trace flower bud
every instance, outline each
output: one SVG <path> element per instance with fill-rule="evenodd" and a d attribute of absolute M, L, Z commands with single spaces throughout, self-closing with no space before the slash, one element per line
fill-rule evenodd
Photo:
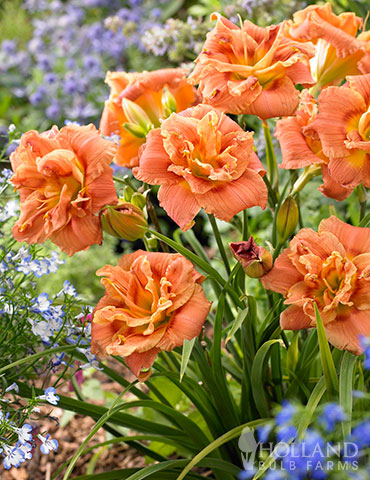
<path fill-rule="evenodd" d="M 126 202 L 131 202 L 131 199 L 132 197 L 135 192 L 134 192 L 133 188 L 128 185 L 126 185 L 123 190 L 123 197 Z"/>
<path fill-rule="evenodd" d="M 145 138 L 147 134 L 147 131 L 142 126 L 132 123 L 127 123 L 127 122 L 123 124 L 123 126 L 125 129 L 126 130 L 134 136 L 138 138 Z"/>
<path fill-rule="evenodd" d="M 144 110 L 138 105 L 134 102 L 126 98 L 122 98 L 121 105 L 122 103 L 122 108 L 126 116 L 130 123 L 125 124 L 125 128 L 133 128 L 133 125 L 140 126 L 143 132 L 145 133 L 144 136 L 154 127 L 150 119 Z"/>
<path fill-rule="evenodd" d="M 177 105 L 176 100 L 172 93 L 171 93 L 167 87 L 164 87 L 162 95 L 161 100 L 164 111 L 166 117 L 169 117 L 172 113 L 177 112 Z"/>
<path fill-rule="evenodd" d="M 249 240 L 229 244 L 232 253 L 235 258 L 242 266 L 247 276 L 254 278 L 259 278 L 266 274 L 272 268 L 273 262 L 273 258 L 270 252 L 256 244 L 252 236 L 250 236 Z"/>
<path fill-rule="evenodd" d="M 276 224 L 277 231 L 278 235 L 278 239 L 280 243 L 284 243 L 294 232 L 298 223 L 299 216 L 299 212 L 297 204 L 293 196 L 288 196 L 281 205 L 277 215 Z"/>
<path fill-rule="evenodd" d="M 143 209 L 146 205 L 146 197 L 142 194 L 138 192 L 134 192 L 131 198 L 131 203 L 140 208 L 141 209 Z"/>
<path fill-rule="evenodd" d="M 120 200 L 118 204 L 107 206 L 101 214 L 101 222 L 103 230 L 112 236 L 130 241 L 134 241 L 143 237 L 147 228 L 147 222 L 141 209 L 133 204 Z"/>

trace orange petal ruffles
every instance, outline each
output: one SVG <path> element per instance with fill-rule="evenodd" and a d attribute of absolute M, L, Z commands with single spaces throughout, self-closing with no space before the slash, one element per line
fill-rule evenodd
<path fill-rule="evenodd" d="M 316 326 L 314 302 L 319 309 L 329 342 L 339 349 L 345 349 L 360 355 L 359 335 L 370 336 L 370 229 L 351 226 L 333 216 L 320 222 L 318 233 L 310 229 L 302 229 L 277 259 L 272 270 L 260 279 L 265 288 L 282 294 L 285 298 L 285 304 L 290 306 L 282 313 L 280 321 L 282 329 L 297 330 Z"/>
<path fill-rule="evenodd" d="M 140 108 L 149 122 L 148 128 L 160 127 L 160 121 L 168 116 L 165 110 L 165 97 L 167 88 L 175 101 L 174 111 L 181 111 L 191 106 L 197 102 L 196 90 L 185 79 L 186 71 L 180 68 L 174 69 L 163 69 L 149 72 L 137 73 L 115 72 L 108 72 L 105 80 L 111 89 L 110 98 L 105 103 L 100 125 L 101 132 L 109 137 L 112 133 L 120 136 L 120 146 L 114 161 L 119 165 L 131 168 L 138 165 L 138 149 L 145 141 L 145 135 L 137 136 L 123 126 L 131 121 L 125 113 L 122 104 L 123 98 L 133 102 Z"/>
<path fill-rule="evenodd" d="M 178 254 L 156 253 L 139 250 L 132 254 L 123 255 L 116 267 L 108 265 L 99 270 L 97 274 L 103 277 L 101 281 L 106 290 L 105 296 L 100 300 L 93 314 L 92 327 L 92 352 L 102 355 L 117 355 L 125 357 L 125 361 L 134 374 L 143 381 L 150 376 L 150 369 L 158 352 L 171 350 L 182 345 L 185 339 L 189 340 L 199 335 L 210 309 L 210 303 L 206 298 L 201 284 L 204 279 L 193 267 L 190 261 Z"/>
<path fill-rule="evenodd" d="M 318 135 L 311 135 L 310 126 L 314 121 L 318 114 L 317 100 L 305 90 L 301 94 L 301 103 L 296 115 L 279 120 L 276 125 L 275 135 L 279 141 L 282 153 L 282 163 L 279 168 L 290 169 L 297 169 L 314 165 L 320 165 L 324 184 L 318 188 L 325 196 L 341 201 L 348 197 L 354 189 L 347 185 L 343 185 L 331 175 L 330 169 L 328 167 L 330 160 L 323 152 L 323 148 Z"/>
<path fill-rule="evenodd" d="M 12 181 L 20 193 L 21 207 L 21 214 L 12 231 L 15 240 L 31 243 L 42 243 L 48 238 L 71 256 L 78 251 L 86 249 L 93 244 L 102 242 L 102 235 L 99 217 L 96 215 L 104 205 L 115 203 L 117 199 L 112 176 L 112 170 L 109 166 L 116 152 L 116 146 L 113 142 L 103 139 L 93 125 L 83 126 L 68 125 L 60 130 L 55 126 L 50 130 L 40 134 L 36 131 L 29 131 L 22 136 L 20 146 L 12 154 L 10 159 L 14 174 Z"/>
<path fill-rule="evenodd" d="M 246 20 L 243 24 L 242 29 L 218 14 L 213 14 L 211 19 L 218 19 L 215 27 L 207 36 L 203 51 L 196 60 L 197 64 L 194 71 L 188 80 L 195 84 L 199 84 L 199 90 L 203 97 L 203 103 L 209 104 L 227 113 L 238 114 L 251 114 L 256 115 L 263 119 L 282 116 L 292 115 L 298 106 L 298 91 L 295 87 L 296 83 L 309 85 L 314 83 L 309 69 L 309 58 L 314 55 L 314 46 L 309 43 L 303 44 L 283 36 L 284 25 L 262 28 Z"/>
<path fill-rule="evenodd" d="M 358 185 L 362 183 L 366 187 L 370 188 L 370 74 L 347 77 L 348 82 L 343 87 L 328 87 L 322 91 L 318 99 L 319 113 L 316 118 L 304 131 L 307 135 L 320 140 L 323 154 L 329 158 L 328 171 L 333 180 L 352 191 Z"/>
<path fill-rule="evenodd" d="M 312 41 L 316 46 L 316 55 L 311 61 L 311 67 L 313 75 L 318 83 L 317 88 L 329 85 L 338 84 L 348 75 L 355 75 L 369 72 L 370 62 L 370 43 L 367 39 L 369 32 L 363 32 L 356 38 L 357 30 L 362 26 L 363 20 L 351 12 L 345 12 L 338 16 L 333 13 L 330 4 L 326 2 L 325 6 L 311 5 L 293 15 L 293 21 L 288 21 L 286 25 L 285 34 L 295 40 L 303 42 Z"/>
<path fill-rule="evenodd" d="M 253 151 L 253 133 L 244 132 L 240 126 L 225 115 L 209 106 L 201 104 L 178 114 L 173 114 L 162 123 L 162 127 L 151 131 L 140 153 L 140 165 L 132 171 L 137 178 L 149 184 L 161 185 L 158 196 L 161 205 L 172 219 L 184 230 L 192 226 L 195 215 L 203 208 L 221 220 L 228 221 L 237 213 L 252 206 L 259 206 L 265 208 L 267 201 L 267 189 L 261 177 L 265 172 L 261 163 Z"/>

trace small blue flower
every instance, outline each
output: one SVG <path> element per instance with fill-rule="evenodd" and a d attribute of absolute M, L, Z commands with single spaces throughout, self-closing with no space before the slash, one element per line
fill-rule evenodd
<path fill-rule="evenodd" d="M 365 357 L 364 362 L 364 368 L 368 370 L 370 369 L 370 338 L 362 335 L 360 335 L 359 338 L 360 341 L 360 345 L 364 352 Z"/>
<path fill-rule="evenodd" d="M 57 405 L 60 398 L 57 394 L 56 396 L 56 389 L 53 387 L 49 387 L 44 391 L 46 400 L 50 403 L 54 405 Z"/>
<path fill-rule="evenodd" d="M 42 293 L 38 295 L 39 296 L 35 299 L 35 303 L 31 309 L 32 312 L 43 314 L 41 313 L 48 311 L 52 303 L 53 302 L 49 299 L 49 295 L 46 293 Z"/>
<path fill-rule="evenodd" d="M 238 480 L 249 480 L 249 479 L 253 478 L 256 473 L 256 469 L 252 467 L 251 469 L 241 471 L 238 475 Z"/>
<path fill-rule="evenodd" d="M 321 425 L 325 429 L 329 432 L 333 431 L 338 422 L 346 421 L 347 417 L 341 406 L 333 402 L 334 403 L 328 403 L 324 408 L 323 413 L 319 416 L 318 420 Z"/>
<path fill-rule="evenodd" d="M 267 424 L 265 425 L 264 425 L 257 427 L 257 431 L 258 439 L 261 443 L 266 443 L 268 440 L 269 435 L 272 429 L 273 429 L 273 425 L 271 424 Z"/>
<path fill-rule="evenodd" d="M 283 425 L 291 422 L 295 413 L 297 412 L 297 407 L 295 406 L 290 402 L 286 400 L 285 399 L 282 403 L 282 407 L 275 417 L 275 421 L 276 425 Z"/>
<path fill-rule="evenodd" d="M 264 475 L 265 480 L 283 480 L 287 478 L 286 475 L 286 473 L 280 470 L 268 470 L 266 473 L 265 477 Z"/>
<path fill-rule="evenodd" d="M 77 296 L 77 292 L 74 286 L 67 280 L 65 280 L 63 286 L 63 293 L 64 293 L 69 296 L 75 297 Z"/>
<path fill-rule="evenodd" d="M 19 393 L 19 388 L 17 384 L 18 383 L 13 382 L 11 385 L 6 388 L 5 392 L 16 391 L 14 392 Z"/>
<path fill-rule="evenodd" d="M 277 429 L 277 434 L 276 434 L 278 442 L 288 442 L 296 437 L 298 432 L 296 427 L 295 427 L 291 425 L 283 425 Z"/>
<path fill-rule="evenodd" d="M 22 449 L 20 449 L 18 443 L 17 445 L 13 447 L 3 444 L 3 448 L 5 455 L 5 459 L 4 457 L 3 464 L 4 468 L 8 470 L 12 467 L 14 467 L 18 468 L 25 460 L 25 454 Z"/>
<path fill-rule="evenodd" d="M 32 441 L 32 426 L 29 424 L 25 424 L 20 428 L 14 428 L 14 431 L 18 434 L 18 438 L 19 442 L 23 445 L 28 442 Z"/>
<path fill-rule="evenodd" d="M 40 447 L 41 452 L 47 455 L 48 454 L 52 451 L 56 451 L 58 448 L 58 441 L 55 439 L 50 439 L 49 441 L 50 436 L 48 433 L 45 438 L 40 434 L 36 436 L 41 440 L 42 444 Z"/>

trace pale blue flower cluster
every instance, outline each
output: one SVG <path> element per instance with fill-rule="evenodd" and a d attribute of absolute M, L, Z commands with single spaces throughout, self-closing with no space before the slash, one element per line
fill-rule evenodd
<path fill-rule="evenodd" d="M 3 458 L 3 465 L 5 469 L 9 469 L 13 467 L 17 468 L 28 460 L 32 458 L 33 452 L 39 442 L 41 453 L 48 454 L 52 451 L 56 451 L 58 447 L 57 440 L 50 439 L 50 435 L 46 433 L 46 436 L 39 434 L 35 435 L 37 428 L 36 424 L 32 425 L 28 423 L 24 423 L 18 426 L 10 418 L 9 412 L 4 413 L 0 409 L 0 453 Z M 32 407 L 33 412 L 39 411 L 37 405 L 39 401 L 46 401 L 56 406 L 59 400 L 59 396 L 55 394 L 55 388 L 49 387 L 44 391 L 44 395 L 41 395 L 31 400 L 28 407 Z M 5 394 L 14 391 L 18 394 L 18 386 L 15 382 L 5 390 Z M 25 406 L 24 411 L 28 410 Z"/>

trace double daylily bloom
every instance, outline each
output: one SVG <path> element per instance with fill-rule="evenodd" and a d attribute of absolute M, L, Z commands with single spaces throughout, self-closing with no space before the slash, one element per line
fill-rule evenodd
<path fill-rule="evenodd" d="M 140 165 L 132 171 L 137 178 L 149 184 L 160 185 L 158 196 L 161 205 L 172 219 L 184 230 L 191 227 L 195 216 L 201 208 L 222 220 L 229 221 L 236 213 L 253 206 L 265 208 L 267 201 L 267 190 L 262 178 L 265 172 L 261 163 L 253 151 L 253 135 L 249 132 L 244 132 L 238 124 L 222 113 L 209 106 L 202 104 L 173 115 L 162 123 L 161 129 L 152 130 L 149 134 L 147 140 L 140 153 Z"/>
<path fill-rule="evenodd" d="M 320 222 L 318 233 L 308 228 L 303 229 L 294 237 L 289 246 L 277 259 L 271 271 L 260 279 L 264 287 L 282 294 L 288 307 L 281 315 L 280 323 L 283 329 L 298 330 L 317 326 L 314 305 L 316 303 L 324 325 L 329 342 L 339 349 L 345 349 L 357 354 L 363 353 L 359 341 L 360 335 L 370 336 L 370 229 L 351 226 L 342 222 L 334 216 Z"/>
<path fill-rule="evenodd" d="M 293 15 L 293 21 L 287 21 L 285 28 L 285 35 L 299 42 L 311 42 L 315 44 L 316 51 L 315 55 L 311 60 L 311 70 L 316 82 L 315 90 L 330 85 L 338 85 L 348 75 L 354 75 L 370 72 L 370 51 L 369 32 L 363 32 L 356 36 L 364 21 L 351 12 L 346 12 L 337 16 L 333 13 L 330 3 L 324 5 L 311 5 Z"/>
<path fill-rule="evenodd" d="M 50 130 L 40 134 L 35 131 L 30 131 L 23 135 L 19 146 L 10 158 L 14 175 L 11 180 L 19 191 L 21 203 L 21 214 L 12 231 L 15 240 L 31 243 L 42 243 L 48 238 L 70 255 L 80 250 L 86 249 L 93 244 L 102 242 L 102 233 L 98 213 L 104 205 L 116 203 L 117 199 L 110 164 L 116 152 L 116 146 L 113 142 L 103 139 L 93 125 L 83 126 L 68 125 L 59 131 L 55 126 Z"/>
<path fill-rule="evenodd" d="M 193 268 L 192 263 L 178 254 L 155 253 L 139 250 L 132 254 L 124 255 L 116 266 L 107 265 L 97 272 L 106 290 L 106 294 L 99 302 L 93 314 L 92 327 L 92 352 L 101 355 L 119 355 L 124 357 L 127 364 L 134 374 L 143 381 L 150 376 L 152 365 L 159 351 L 167 351 L 182 345 L 185 339 L 189 340 L 199 335 L 210 309 L 210 304 L 206 298 L 201 284 L 205 278 Z"/>
<path fill-rule="evenodd" d="M 284 24 L 262 28 L 246 20 L 240 28 L 219 14 L 213 14 L 211 18 L 217 20 L 216 26 L 208 35 L 202 52 L 196 60 L 197 65 L 189 80 L 195 84 L 199 84 L 199 90 L 203 97 L 203 102 L 227 113 L 256 115 L 263 119 L 294 114 L 299 102 L 298 98 L 299 92 L 294 86 L 298 84 L 310 85 L 314 83 L 309 66 L 309 60 L 314 54 L 314 46 L 309 43 L 300 43 L 284 36 Z"/>
<path fill-rule="evenodd" d="M 302 95 L 302 102 L 296 116 L 283 119 L 277 122 L 276 135 L 280 142 L 283 156 L 282 168 L 294 169 L 316 164 L 321 167 L 324 183 L 320 189 L 326 196 L 340 200 L 346 199 L 357 185 L 362 184 L 366 187 L 370 187 L 370 74 L 357 76 L 347 77 L 347 83 L 340 87 L 328 87 L 322 91 L 317 101 L 305 91 Z"/>

